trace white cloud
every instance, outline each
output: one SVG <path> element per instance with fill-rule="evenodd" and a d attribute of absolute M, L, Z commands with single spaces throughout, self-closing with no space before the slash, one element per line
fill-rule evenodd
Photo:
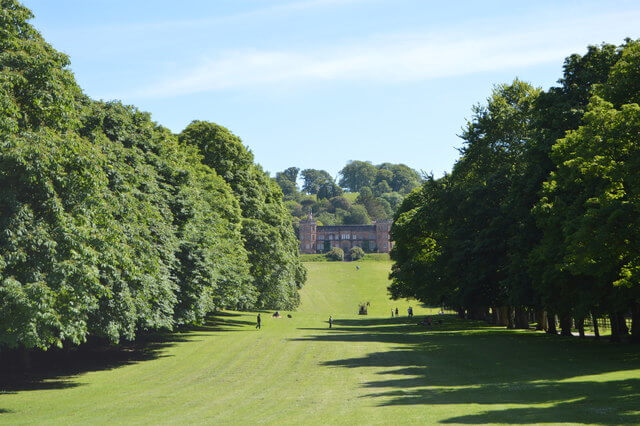
<path fill-rule="evenodd" d="M 628 24 L 640 21 L 640 16 L 627 13 L 623 16 L 613 15 L 588 18 L 568 23 L 551 23 L 532 31 L 494 31 L 493 35 L 476 36 L 468 33 L 430 34 L 400 34 L 372 38 L 341 46 L 328 46 L 311 51 L 297 50 L 243 50 L 222 52 L 203 60 L 195 66 L 156 82 L 137 91 L 135 97 L 166 97 L 221 90 L 312 84 L 321 81 L 351 81 L 383 83 L 400 83 L 504 69 L 516 69 L 543 63 L 558 62 L 571 53 L 584 51 L 586 45 L 599 42 L 599 37 L 610 42 L 618 42 L 632 27 Z M 329 2 L 333 0 L 315 0 L 307 3 Z"/>
<path fill-rule="evenodd" d="M 138 22 L 106 25 L 99 27 L 89 27 L 91 32 L 102 31 L 107 33 L 118 32 L 138 33 L 145 32 L 165 32 L 169 30 L 192 29 L 199 27 L 206 27 L 221 23 L 241 21 L 253 18 L 263 18 L 277 16 L 281 16 L 294 13 L 307 12 L 320 8 L 345 6 L 351 4 L 364 3 L 372 0 L 305 0 L 271 5 L 234 14 L 190 19 L 178 19 L 149 22 Z M 77 27 L 69 30 L 72 31 L 77 31 Z"/>

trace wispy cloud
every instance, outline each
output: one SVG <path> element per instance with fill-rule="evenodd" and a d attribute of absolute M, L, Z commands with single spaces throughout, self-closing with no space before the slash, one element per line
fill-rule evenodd
<path fill-rule="evenodd" d="M 400 83 L 504 69 L 515 69 L 561 60 L 571 53 L 584 50 L 587 44 L 600 41 L 593 36 L 614 42 L 619 41 L 625 29 L 619 23 L 640 21 L 640 13 L 633 17 L 626 14 L 623 18 L 615 15 L 585 19 L 573 23 L 571 32 L 566 32 L 563 25 L 551 24 L 532 31 L 506 31 L 478 37 L 469 33 L 400 34 L 375 37 L 341 46 L 326 46 L 312 51 L 300 50 L 241 50 L 222 52 L 204 59 L 194 66 L 135 91 L 135 97 L 167 97 L 222 90 L 262 87 L 286 86 L 325 81 L 344 81 Z M 603 19 L 612 23 L 610 31 L 602 31 Z M 332 0 L 316 0 L 308 3 L 326 2 Z M 600 32 L 594 35 L 594 28 L 600 28 Z"/>
<path fill-rule="evenodd" d="M 192 30 L 198 27 L 204 27 L 226 22 L 241 21 L 253 18 L 263 18 L 271 16 L 280 16 L 288 14 L 306 12 L 321 8 L 345 6 L 360 3 L 364 3 L 372 0 L 303 0 L 270 5 L 233 14 L 216 16 L 209 16 L 191 19 L 179 19 L 145 22 L 133 22 L 129 23 L 105 25 L 101 27 L 91 27 L 91 31 L 126 32 L 139 32 L 160 31 L 164 32 L 172 30 L 178 30 L 187 28 Z"/>

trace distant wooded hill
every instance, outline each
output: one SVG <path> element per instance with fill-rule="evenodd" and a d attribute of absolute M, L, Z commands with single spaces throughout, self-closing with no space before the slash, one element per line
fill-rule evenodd
<path fill-rule="evenodd" d="M 417 171 L 403 164 L 384 163 L 375 165 L 368 161 L 350 161 L 339 173 L 339 177 L 334 178 L 326 170 L 290 168 L 276 174 L 274 179 L 283 191 L 285 203 L 294 218 L 294 226 L 311 212 L 322 225 L 367 224 L 374 220 L 391 219 L 406 195 L 422 184 L 422 178 Z M 302 182 L 302 188 L 298 186 L 299 177 Z"/>

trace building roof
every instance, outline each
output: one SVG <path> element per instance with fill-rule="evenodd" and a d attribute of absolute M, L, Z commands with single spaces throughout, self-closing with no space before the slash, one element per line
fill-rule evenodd
<path fill-rule="evenodd" d="M 334 226 L 317 226 L 317 231 L 332 231 L 336 232 L 343 231 L 351 231 L 349 230 L 358 231 L 376 231 L 376 225 L 336 225 Z"/>

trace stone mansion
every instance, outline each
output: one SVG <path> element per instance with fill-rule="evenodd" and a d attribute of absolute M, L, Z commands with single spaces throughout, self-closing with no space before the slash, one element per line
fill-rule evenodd
<path fill-rule="evenodd" d="M 392 245 L 389 234 L 392 220 L 378 221 L 371 225 L 348 225 L 326 226 L 318 226 L 315 220 L 310 215 L 308 219 L 300 221 L 300 229 L 299 233 L 300 245 L 300 253 L 308 254 L 323 253 L 328 251 L 334 247 L 339 247 L 347 252 L 353 247 L 357 246 L 362 248 L 366 252 L 388 253 L 391 249 Z"/>

